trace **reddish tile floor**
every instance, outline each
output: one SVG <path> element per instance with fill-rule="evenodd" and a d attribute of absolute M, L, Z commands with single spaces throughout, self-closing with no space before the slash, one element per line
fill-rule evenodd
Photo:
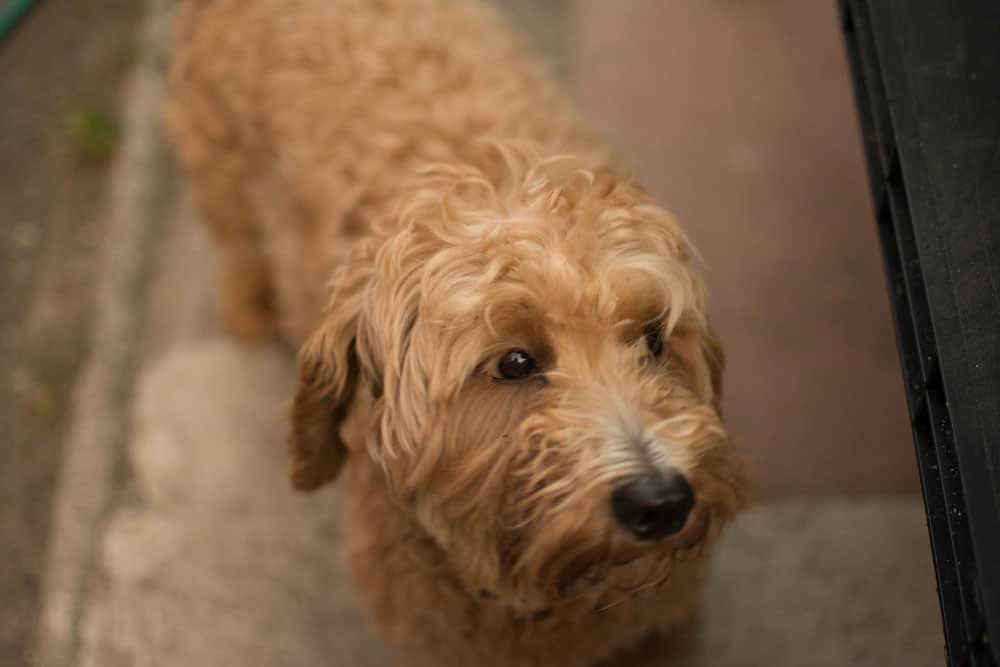
<path fill-rule="evenodd" d="M 731 427 L 753 456 L 762 497 L 810 494 L 914 491 L 918 486 L 913 452 L 845 58 L 832 0 L 623 0 L 577 0 L 578 56 L 575 68 L 577 91 L 588 110 L 633 159 L 644 183 L 680 218 L 705 257 L 716 322 L 730 355 L 726 408 Z"/>

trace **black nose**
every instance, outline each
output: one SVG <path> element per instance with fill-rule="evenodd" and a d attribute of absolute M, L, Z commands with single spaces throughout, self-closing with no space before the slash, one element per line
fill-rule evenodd
<path fill-rule="evenodd" d="M 677 533 L 682 529 L 695 503 L 694 493 L 688 481 L 677 472 L 665 474 L 655 474 L 632 480 L 617 488 L 612 495 L 613 510 L 618 522 L 638 539 L 646 541 L 658 540 Z"/>

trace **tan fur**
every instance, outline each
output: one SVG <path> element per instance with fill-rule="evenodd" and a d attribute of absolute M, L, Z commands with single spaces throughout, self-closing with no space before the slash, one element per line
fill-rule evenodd
<path fill-rule="evenodd" d="M 221 301 L 227 327 L 244 338 L 278 334 L 302 346 L 290 441 L 294 486 L 309 491 L 345 473 L 347 551 L 357 584 L 375 622 L 406 665 L 589 666 L 692 617 L 710 546 L 720 530 L 747 503 L 748 471 L 718 416 L 722 355 L 708 322 L 703 285 L 692 266 L 693 250 L 673 218 L 612 168 L 607 147 L 586 128 L 546 74 L 495 14 L 468 0 L 187 0 L 179 9 L 168 118 L 170 132 L 219 249 Z M 655 544 L 636 541 L 616 524 L 608 503 L 613 486 L 651 465 L 682 471 L 696 491 L 697 505 L 683 532 Z M 529 350 L 543 366 L 542 376 L 518 383 L 495 382 L 498 358 L 513 348 Z M 653 322 L 669 347 L 662 359 L 651 358 L 642 333 Z"/>

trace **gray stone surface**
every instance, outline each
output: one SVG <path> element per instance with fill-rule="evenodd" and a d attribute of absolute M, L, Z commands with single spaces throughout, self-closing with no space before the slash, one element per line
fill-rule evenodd
<path fill-rule="evenodd" d="M 137 395 L 134 438 L 128 455 L 135 478 L 135 500 L 122 504 L 107 528 L 100 555 L 106 579 L 84 619 L 81 665 L 88 667 L 153 664 L 167 666 L 226 665 L 306 667 L 312 665 L 385 665 L 379 643 L 373 641 L 349 590 L 338 548 L 337 493 L 334 488 L 309 497 L 294 494 L 286 482 L 281 409 L 292 382 L 287 354 L 267 347 L 247 348 L 216 337 L 179 344 L 146 370 Z"/>
<path fill-rule="evenodd" d="M 927 667 L 944 665 L 943 637 L 923 507 L 920 499 L 858 498 L 787 501 L 758 509 L 737 522 L 723 541 L 706 595 L 706 620 L 697 658 L 688 667 L 707 665 L 730 667 L 758 667 L 769 664 L 805 667 L 888 666 Z"/>

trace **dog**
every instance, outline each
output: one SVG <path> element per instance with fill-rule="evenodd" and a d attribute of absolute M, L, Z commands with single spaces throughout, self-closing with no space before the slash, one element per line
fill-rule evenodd
<path fill-rule="evenodd" d="M 291 406 L 291 482 L 306 492 L 343 477 L 346 552 L 357 588 L 375 625 L 403 663 L 414 667 L 608 665 L 658 637 L 666 641 L 694 616 L 711 549 L 721 531 L 749 502 L 750 472 L 720 417 L 723 354 L 712 328 L 695 250 L 675 220 L 617 166 L 613 151 L 585 122 L 495 10 L 468 0 L 181 0 L 166 115 L 169 134 L 218 251 L 220 308 L 226 329 L 243 339 L 282 338 L 299 348 L 299 381 Z"/>

